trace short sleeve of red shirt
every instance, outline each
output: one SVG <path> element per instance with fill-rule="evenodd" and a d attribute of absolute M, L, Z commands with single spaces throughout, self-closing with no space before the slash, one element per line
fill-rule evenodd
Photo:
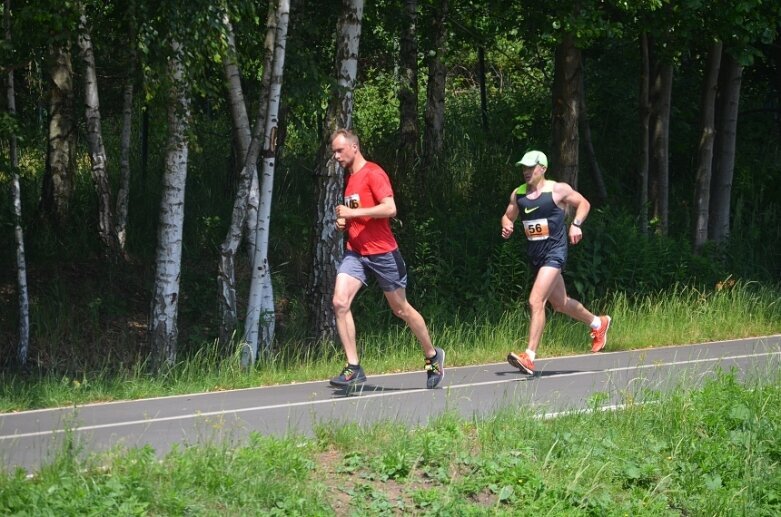
<path fill-rule="evenodd" d="M 366 208 L 376 206 L 382 199 L 393 196 L 393 191 L 388 176 L 380 166 L 372 162 L 367 162 L 361 169 L 348 177 L 345 192 L 345 204 L 353 208 L 361 207 Z M 398 246 L 394 236 L 391 231 L 388 218 L 356 218 L 348 221 L 347 231 L 348 235 L 347 248 L 361 255 L 367 255 L 385 253 L 395 250 Z"/>

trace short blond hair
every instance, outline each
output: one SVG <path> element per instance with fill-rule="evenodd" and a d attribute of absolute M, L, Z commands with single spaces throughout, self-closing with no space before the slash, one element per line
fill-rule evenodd
<path fill-rule="evenodd" d="M 330 138 L 330 142 L 333 142 L 336 138 L 340 136 L 344 137 L 346 141 L 357 146 L 359 149 L 360 147 L 359 137 L 349 130 L 348 129 L 340 128 L 333 132 Z"/>

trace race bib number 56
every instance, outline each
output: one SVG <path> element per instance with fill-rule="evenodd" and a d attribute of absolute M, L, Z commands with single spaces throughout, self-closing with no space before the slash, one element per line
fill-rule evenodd
<path fill-rule="evenodd" d="M 535 241 L 549 239 L 549 228 L 547 219 L 543 218 L 544 219 L 539 219 L 523 221 L 523 225 L 526 236 L 529 241 Z"/>

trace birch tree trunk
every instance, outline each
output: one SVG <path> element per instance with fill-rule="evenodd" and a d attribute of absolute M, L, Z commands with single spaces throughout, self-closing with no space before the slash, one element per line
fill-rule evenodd
<path fill-rule="evenodd" d="M 218 284 L 221 318 L 219 337 L 223 346 L 229 342 L 237 328 L 238 316 L 236 293 L 235 266 L 236 254 L 241 242 L 243 229 L 246 221 L 254 215 L 255 219 L 251 227 L 247 226 L 247 236 L 251 235 L 250 260 L 254 257 L 255 230 L 257 226 L 257 210 L 259 198 L 258 194 L 257 161 L 260 150 L 261 137 L 265 132 L 265 125 L 271 79 L 275 36 L 277 25 L 275 4 L 270 3 L 267 24 L 267 31 L 264 46 L 265 50 L 260 102 L 254 130 L 251 136 L 236 56 L 232 26 L 226 15 L 225 21 L 228 34 L 228 54 L 224 59 L 224 72 L 227 80 L 229 100 L 236 134 L 243 162 L 239 183 L 234 200 L 231 222 L 227 235 L 220 248 L 220 259 L 218 267 Z M 254 198 L 254 210 L 249 214 L 250 197 Z M 270 276 L 267 281 L 270 287 Z M 251 191 L 257 192 L 250 196 Z"/>
<path fill-rule="evenodd" d="M 123 91 L 123 101 L 122 122 L 120 138 L 120 155 L 119 159 L 120 177 L 115 212 L 116 220 L 115 231 L 119 254 L 126 255 L 127 227 L 129 204 L 130 174 L 131 176 L 130 159 L 135 71 L 137 63 L 135 17 L 135 0 L 130 0 L 128 10 L 128 30 L 130 54 L 129 53 L 128 74 Z"/>
<path fill-rule="evenodd" d="M 638 162 L 639 204 L 639 222 L 641 234 L 646 236 L 648 232 L 649 169 L 650 155 L 650 101 L 649 97 L 650 83 L 650 70 L 649 39 L 647 33 L 643 32 L 640 37 L 641 55 L 641 66 L 639 96 L 638 100 L 640 119 L 640 149 Z"/>
<path fill-rule="evenodd" d="M 694 211 L 693 244 L 695 251 L 700 251 L 708 239 L 708 227 L 710 196 L 715 133 L 715 106 L 718 84 L 719 71 L 721 66 L 722 42 L 718 41 L 712 44 L 709 53 L 708 62 L 703 81 L 703 89 L 701 105 L 701 135 L 698 148 L 698 166 L 696 175 L 694 199 Z"/>
<path fill-rule="evenodd" d="M 449 5 L 447 0 L 439 0 L 434 12 L 434 18 L 432 30 L 434 35 L 434 47 L 431 52 L 428 65 L 427 101 L 424 117 L 424 164 L 423 171 L 427 171 L 438 163 L 444 146 L 445 85 L 446 81 L 446 67 L 444 61 L 447 42 L 447 27 L 446 23 Z"/>
<path fill-rule="evenodd" d="M 112 257 L 116 255 L 117 247 L 114 233 L 111 194 L 107 172 L 107 159 L 102 137 L 101 120 L 97 79 L 94 51 L 84 6 L 82 3 L 80 18 L 78 42 L 84 67 L 84 86 L 87 133 L 87 140 L 91 166 L 91 175 L 98 199 L 98 233 L 107 256 Z"/>
<path fill-rule="evenodd" d="M 400 46 L 400 84 L 398 93 L 399 103 L 400 127 L 399 170 L 406 176 L 410 171 L 418 155 L 419 129 L 417 104 L 418 100 L 417 27 L 417 0 L 404 0 L 403 25 Z"/>
<path fill-rule="evenodd" d="M 242 365 L 254 363 L 257 357 L 259 345 L 265 354 L 270 353 L 274 334 L 275 318 L 273 292 L 271 288 L 268 249 L 271 210 L 276 153 L 279 111 L 284 71 L 290 0 L 279 0 L 277 12 L 277 27 L 274 50 L 273 67 L 265 128 L 263 152 L 263 169 L 261 185 L 261 196 L 258 214 L 256 242 L 245 329 L 245 349 L 250 353 L 242 355 Z"/>
<path fill-rule="evenodd" d="M 27 364 L 29 348 L 29 303 L 24 238 L 22 223 L 22 211 L 20 185 L 18 170 L 17 136 L 13 133 L 10 137 L 9 149 L 12 174 L 11 188 L 16 252 L 18 303 L 19 319 L 18 326 L 17 361 L 22 367 Z M 9 67 L 7 75 L 7 109 L 12 118 L 16 118 L 14 74 L 13 68 Z M 12 44 L 11 23 L 11 0 L 4 0 L 4 11 L 5 38 L 10 49 Z"/>
<path fill-rule="evenodd" d="M 223 25 L 226 32 L 227 50 L 223 58 L 223 70 L 228 87 L 228 98 L 233 122 L 233 126 L 239 149 L 239 159 L 244 162 L 249 148 L 251 136 L 251 129 L 241 82 L 239 67 L 237 63 L 237 53 L 233 28 L 229 18 L 227 10 L 223 10 Z"/>
<path fill-rule="evenodd" d="M 48 134 L 47 166 L 43 182 L 41 203 L 44 211 L 59 225 L 67 224 L 74 183 L 76 134 L 74 120 L 74 104 L 73 73 L 69 42 L 52 47 L 50 52 L 52 60 L 50 70 L 51 80 L 50 103 L 50 114 Z"/>
<path fill-rule="evenodd" d="M 336 86 L 329 102 L 316 170 L 316 195 L 312 270 L 308 288 L 309 307 L 314 336 L 317 342 L 334 340 L 335 320 L 332 302 L 337 267 L 343 255 L 344 245 L 342 234 L 336 230 L 335 208 L 344 191 L 344 171 L 332 158 L 329 139 L 332 132 L 339 128 L 352 129 L 353 93 L 357 77 L 358 57 L 364 2 L 360 0 L 343 0 L 343 11 L 337 23 Z"/>
<path fill-rule="evenodd" d="M 579 134 L 578 129 L 580 98 L 580 77 L 582 73 L 581 58 L 581 52 L 575 45 L 573 34 L 566 34 L 562 42 L 555 49 L 555 63 L 552 93 L 552 133 L 551 173 L 557 180 L 570 184 L 574 189 L 578 189 L 579 145 Z"/>
<path fill-rule="evenodd" d="M 246 165 L 242 168 L 228 235 L 221 248 L 221 255 L 218 267 L 218 285 L 220 296 L 221 321 L 219 334 L 220 342 L 224 345 L 228 343 L 236 329 L 238 320 L 235 278 L 235 254 L 241 242 L 242 232 L 246 217 L 248 185 L 253 181 L 252 177 L 257 175 L 256 167 L 247 168 L 245 161 L 249 147 L 251 130 L 238 67 L 234 32 L 226 9 L 223 13 L 223 25 L 226 32 L 227 50 L 223 58 L 223 70 L 228 88 L 228 97 L 233 123 L 233 133 L 236 138 L 239 160 Z"/>
<path fill-rule="evenodd" d="M 249 190 L 245 201 L 246 205 L 246 214 L 244 218 L 245 231 L 247 242 L 248 260 L 250 264 L 254 259 L 254 251 L 256 247 L 256 242 L 258 215 L 260 200 L 260 187 L 258 175 L 257 161 L 263 136 L 265 132 L 265 127 L 272 71 L 275 40 L 278 26 L 278 0 L 268 3 L 267 26 L 266 36 L 264 42 L 264 65 L 261 83 L 261 96 L 253 135 L 255 148 L 250 167 L 248 171 L 250 175 Z M 270 288 L 270 277 L 262 281 L 269 283 L 266 287 Z M 235 56 L 235 42 L 233 46 Z M 245 161 L 245 165 L 249 162 Z"/>
<path fill-rule="evenodd" d="M 673 67 L 672 63 L 657 63 L 651 85 L 651 145 L 653 172 L 650 192 L 654 219 L 657 223 L 657 234 L 668 235 L 669 215 L 669 119 L 670 115 Z"/>
<path fill-rule="evenodd" d="M 711 238 L 718 243 L 724 243 L 729 236 L 730 230 L 731 200 L 732 184 L 734 173 L 738 111 L 743 67 L 723 48 L 722 57 L 722 71 L 719 81 L 719 124 L 716 131 L 719 136 L 717 150 L 716 165 L 713 173 L 710 206 L 710 218 L 709 222 Z"/>
<path fill-rule="evenodd" d="M 158 371 L 175 363 L 178 334 L 177 316 L 182 246 L 185 192 L 188 153 L 187 126 L 189 115 L 189 101 L 184 76 L 184 69 L 181 61 L 182 49 L 178 42 L 172 42 L 173 54 L 168 63 L 171 84 L 168 103 L 168 138 L 166 154 L 166 167 L 163 178 L 156 256 L 156 268 L 149 328 L 153 368 Z"/>

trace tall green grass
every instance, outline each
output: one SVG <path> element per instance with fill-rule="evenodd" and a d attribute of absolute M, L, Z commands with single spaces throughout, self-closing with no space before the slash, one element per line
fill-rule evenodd
<path fill-rule="evenodd" d="M 23 374 L 6 371 L 0 373 L 0 412 L 92 402 L 128 399 L 326 379 L 338 372 L 345 360 L 341 348 L 334 344 L 312 349 L 304 343 L 292 343 L 272 357 L 264 357 L 251 369 L 241 368 L 239 351 L 228 357 L 213 341 L 201 347 L 171 369 L 156 376 L 149 375 L 143 362 L 129 362 L 120 370 L 109 356 L 102 370 L 63 374 L 45 371 Z M 758 284 L 726 281 L 713 291 L 705 292 L 684 286 L 634 298 L 618 293 L 590 305 L 593 311 L 610 314 L 613 318 L 607 350 L 622 350 L 781 333 L 781 299 L 778 290 Z M 453 324 L 450 316 L 443 323 L 434 318 L 428 321 L 435 344 L 446 349 L 449 366 L 503 361 L 509 351 L 524 348 L 529 323 L 526 309 L 520 300 L 518 306 L 501 314 L 485 313 L 482 318 L 462 319 Z M 419 344 L 401 321 L 378 321 L 392 317 L 388 309 L 380 315 L 356 314 L 359 347 L 363 365 L 369 375 L 387 372 L 422 370 L 423 357 Z M 548 322 L 538 354 L 544 357 L 588 352 L 590 344 L 588 327 L 560 314 L 549 313 Z"/>
<path fill-rule="evenodd" d="M 590 411 L 579 411 L 550 418 L 525 406 L 507 407 L 486 418 L 469 420 L 445 412 L 422 429 L 391 421 L 364 427 L 353 424 L 318 427 L 313 438 L 294 436 L 275 438 L 252 435 L 246 443 L 203 445 L 177 448 L 160 459 L 151 448 L 117 450 L 84 460 L 66 446 L 56 460 L 28 478 L 23 471 L 0 473 L 0 513 L 7 515 L 439 515 L 515 515 L 535 512 L 548 515 L 778 515 L 781 510 L 781 441 L 777 440 L 781 421 L 781 379 L 776 371 L 772 371 L 741 384 L 730 372 L 721 372 L 696 390 L 680 387 L 671 392 L 646 392 L 644 404 L 629 400 L 623 409 L 603 412 L 596 402 Z"/>

